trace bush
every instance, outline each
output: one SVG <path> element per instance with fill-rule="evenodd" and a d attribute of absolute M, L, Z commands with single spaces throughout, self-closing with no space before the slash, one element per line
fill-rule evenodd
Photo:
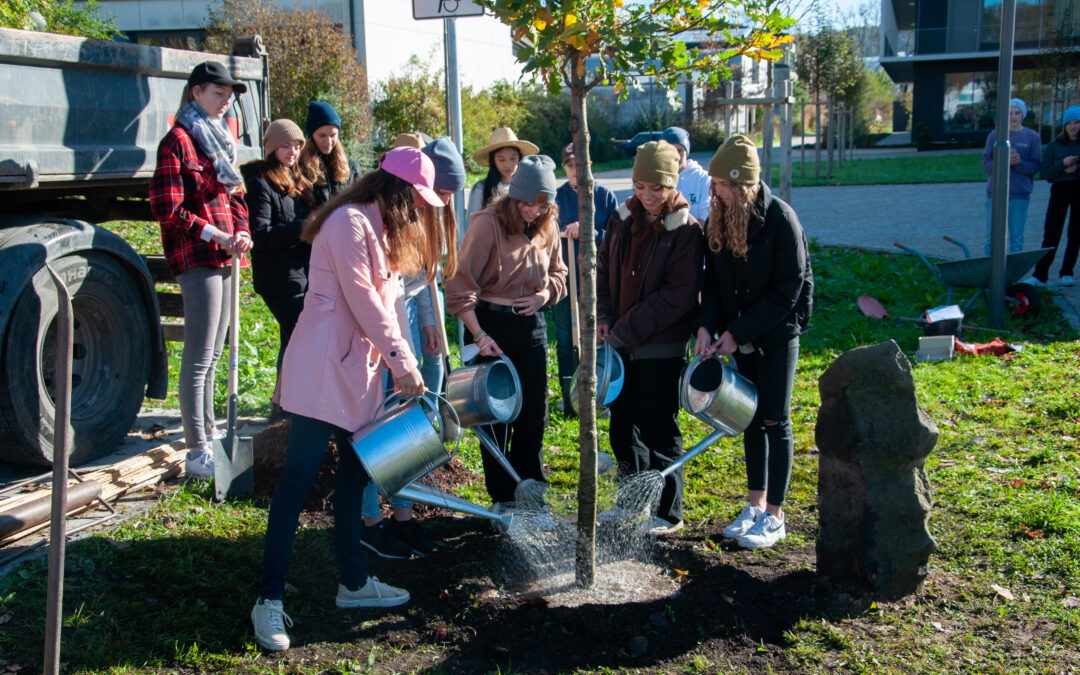
<path fill-rule="evenodd" d="M 269 55 L 271 118 L 289 118 L 303 128 L 308 104 L 316 99 L 331 102 L 342 118 L 342 142 L 349 156 L 370 162 L 371 117 L 368 108 L 366 74 L 356 57 L 351 41 L 327 15 L 317 10 L 286 10 L 254 0 L 221 0 L 210 12 L 206 49 L 220 53 L 230 53 L 234 37 L 261 35 Z"/>
<path fill-rule="evenodd" d="M 117 35 L 117 31 L 114 17 L 100 17 L 100 7 L 97 0 L 87 0 L 76 6 L 72 0 L 57 2 L 46 0 L 4 0 L 0 5 L 0 26 L 24 30 L 33 30 L 35 26 L 30 16 L 31 12 L 38 12 L 46 22 L 45 32 L 101 39 L 110 39 Z"/>

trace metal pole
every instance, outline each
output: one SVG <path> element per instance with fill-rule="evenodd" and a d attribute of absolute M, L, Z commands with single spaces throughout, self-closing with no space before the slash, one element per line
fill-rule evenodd
<path fill-rule="evenodd" d="M 854 158 L 855 125 L 856 119 L 856 111 L 853 107 L 851 111 L 850 132 L 849 159 L 853 160 Z"/>
<path fill-rule="evenodd" d="M 1004 0 L 1002 4 L 1002 18 L 1001 23 L 996 136 L 993 159 L 992 217 L 991 244 L 991 267 L 989 297 L 989 316 L 991 328 L 1001 328 L 1003 324 L 1004 301 L 1005 291 L 1006 245 L 1010 161 L 1009 122 L 1014 32 L 1015 24 L 1015 0 Z"/>
<path fill-rule="evenodd" d="M 54 391 L 55 395 L 52 497 L 46 621 L 44 672 L 48 675 L 57 675 L 60 671 L 60 658 L 66 529 L 68 454 L 70 442 L 71 391 L 72 381 L 71 374 L 73 342 L 73 323 L 71 297 L 64 281 L 47 263 L 46 265 L 57 291 L 58 300 Z"/>
<path fill-rule="evenodd" d="M 805 140 L 807 135 L 806 124 L 805 100 L 800 102 L 801 120 L 801 138 L 800 142 L 801 162 L 800 167 L 801 177 L 805 179 L 805 165 L 806 161 Z"/>
<path fill-rule="evenodd" d="M 835 104 L 834 99 L 830 94 L 828 101 L 828 120 L 826 128 L 827 160 L 827 178 L 832 179 L 834 139 Z"/>
<path fill-rule="evenodd" d="M 732 106 L 728 104 L 724 106 L 724 139 L 725 141 L 730 137 L 731 125 L 731 118 Z M 730 99 L 734 98 L 734 84 L 730 80 L 725 83 L 725 98 Z"/>
<path fill-rule="evenodd" d="M 820 99 L 815 99 L 815 113 L 816 117 L 815 124 L 815 178 L 820 178 L 821 146 L 822 135 L 821 132 L 821 103 Z"/>
<path fill-rule="evenodd" d="M 780 190 L 781 198 L 791 204 L 792 182 L 792 128 L 793 108 L 791 103 L 786 102 L 781 107 L 781 159 Z M 785 97 L 791 97 L 793 88 L 789 80 L 783 81 Z"/>
<path fill-rule="evenodd" d="M 764 105 L 763 126 L 762 138 L 763 136 L 762 179 L 767 185 L 771 185 L 773 158 L 772 150 L 773 142 L 773 128 L 774 113 L 772 104 Z"/>
<path fill-rule="evenodd" d="M 443 20 L 444 34 L 444 49 L 446 80 L 446 115 L 449 135 L 460 153 L 464 154 L 463 143 L 463 132 L 460 95 L 460 86 L 456 42 L 456 26 L 454 18 L 447 18 Z M 460 245 L 460 240 L 467 225 L 465 209 L 466 201 L 465 192 L 463 188 L 453 196 L 455 218 L 457 222 L 458 241 L 448 243 L 452 245 Z M 460 319 L 457 322 L 457 339 L 460 355 L 464 348 L 464 326 Z M 449 364 L 449 355 L 447 351 L 446 358 Z M 445 315 L 440 319 L 445 323 Z"/>
<path fill-rule="evenodd" d="M 838 106 L 838 128 L 839 152 L 837 158 L 837 167 L 841 168 L 845 159 L 846 143 L 846 131 L 845 127 L 846 119 L 846 112 L 844 103 L 840 102 Z"/>

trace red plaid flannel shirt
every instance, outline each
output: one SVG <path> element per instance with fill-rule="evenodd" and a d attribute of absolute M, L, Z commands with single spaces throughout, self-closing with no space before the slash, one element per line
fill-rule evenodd
<path fill-rule="evenodd" d="M 190 134 L 178 125 L 170 130 L 159 144 L 156 167 L 149 189 L 151 211 L 161 225 L 163 247 L 168 267 L 174 276 L 191 269 L 201 267 L 223 267 L 231 262 L 231 253 L 212 241 L 205 241 L 200 238 L 205 225 L 211 224 L 216 228 L 231 235 L 238 231 L 248 231 L 248 211 L 241 193 L 229 194 L 219 182 L 212 161 L 199 150 Z"/>

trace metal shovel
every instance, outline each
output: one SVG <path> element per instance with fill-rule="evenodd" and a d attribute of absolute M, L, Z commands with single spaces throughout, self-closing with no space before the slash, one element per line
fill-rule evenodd
<path fill-rule="evenodd" d="M 237 437 L 239 312 L 240 256 L 235 254 L 232 258 L 231 281 L 230 323 L 228 340 L 229 344 L 228 385 L 228 413 L 227 432 L 224 439 L 215 439 L 212 444 L 214 464 L 214 483 L 215 499 L 219 501 L 229 498 L 251 496 L 254 491 L 253 458 L 253 440 L 251 436 Z"/>

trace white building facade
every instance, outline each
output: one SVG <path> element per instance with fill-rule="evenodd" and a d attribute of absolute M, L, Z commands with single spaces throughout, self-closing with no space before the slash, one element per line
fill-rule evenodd
<path fill-rule="evenodd" d="M 326 14 L 352 36 L 359 58 L 365 65 L 370 83 L 381 81 L 400 70 L 414 55 L 439 67 L 444 63 L 443 20 L 414 20 L 411 0 L 301 0 L 297 3 L 286 0 L 276 0 L 278 5 L 289 8 L 318 9 Z M 205 0 L 100 0 L 101 14 L 115 16 L 117 27 L 134 41 L 176 47 L 197 49 L 213 3 Z M 456 18 L 458 65 L 461 83 L 482 89 L 499 80 L 517 81 L 522 70 L 515 57 L 509 28 L 490 15 Z"/>

